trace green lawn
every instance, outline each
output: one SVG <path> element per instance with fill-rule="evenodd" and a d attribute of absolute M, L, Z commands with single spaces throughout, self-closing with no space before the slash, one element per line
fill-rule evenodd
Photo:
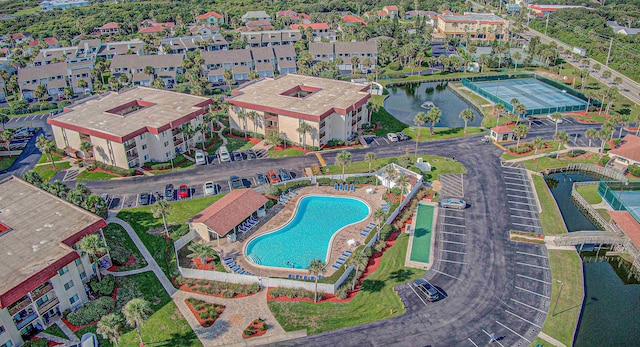
<path fill-rule="evenodd" d="M 35 166 L 33 170 L 39 174 L 42 178 L 45 183 L 51 180 L 55 174 L 63 169 L 67 169 L 71 166 L 69 162 L 58 162 L 53 169 L 51 165 L 45 165 Z"/>
<path fill-rule="evenodd" d="M 14 155 L 12 156 L 1 156 L 0 159 L 0 171 L 6 170 L 11 167 L 11 166 L 19 156 L 20 155 Z"/>
<path fill-rule="evenodd" d="M 289 148 L 285 149 L 276 151 L 274 150 L 270 150 L 268 151 L 270 159 L 271 158 L 277 158 L 288 157 L 303 156 L 305 155 L 304 151 L 298 149 L 292 148 Z"/>
<path fill-rule="evenodd" d="M 598 192 L 598 186 L 596 185 L 590 185 L 588 186 L 580 186 L 576 187 L 577 192 L 586 199 L 586 201 L 590 204 L 598 204 L 602 202 L 602 198 Z"/>
<path fill-rule="evenodd" d="M 535 187 L 542 210 L 539 216 L 542 225 L 543 231 L 545 235 L 555 235 L 568 233 L 567 232 L 566 226 L 558 209 L 552 194 L 548 189 L 546 184 L 541 176 L 534 175 L 533 178 L 534 187 Z"/>
<path fill-rule="evenodd" d="M 119 177 L 119 176 L 112 174 L 104 172 L 99 171 L 91 172 L 87 170 L 86 170 L 84 171 L 83 171 L 79 174 L 78 175 L 76 179 L 79 181 L 88 181 L 105 180 L 109 180 L 113 178 Z"/>
<path fill-rule="evenodd" d="M 39 6 L 35 6 L 37 7 L 28 8 L 14 13 L 13 15 L 17 17 L 18 16 L 24 15 L 31 14 L 41 11 L 41 9 Z"/>
<path fill-rule="evenodd" d="M 374 111 L 372 114 L 371 119 L 372 124 L 377 124 L 378 128 L 374 133 L 379 136 L 384 136 L 391 132 L 399 132 L 403 130 L 409 126 L 394 117 L 389 113 L 381 106 L 378 111 Z"/>
<path fill-rule="evenodd" d="M 39 159 L 37 163 L 39 164 L 44 163 L 50 163 L 51 161 L 49 157 L 49 156 L 43 154 Z M 61 158 L 61 156 L 55 153 L 52 154 L 54 162 L 56 162 L 60 160 Z"/>
<path fill-rule="evenodd" d="M 418 127 L 408 127 L 403 130 L 411 139 L 415 141 L 417 139 L 418 142 L 423 142 L 433 140 L 445 139 L 454 138 L 479 134 L 484 132 L 481 128 L 477 127 L 467 127 L 467 134 L 464 133 L 464 128 L 448 128 L 444 127 L 440 128 L 438 127 L 434 128 L 434 134 L 432 135 L 429 134 L 430 130 L 428 126 L 420 128 L 420 138 L 417 137 Z"/>
<path fill-rule="evenodd" d="M 124 267 L 120 267 L 117 271 L 126 271 L 141 268 L 147 265 L 147 264 L 140 252 L 131 239 L 122 226 L 114 223 L 109 223 L 103 230 L 107 245 L 109 246 L 110 250 L 114 247 L 119 246 L 131 251 L 133 255 L 137 260 L 134 264 Z"/>
<path fill-rule="evenodd" d="M 608 213 L 608 210 L 606 209 L 595 209 L 597 213 L 601 215 L 607 222 L 609 222 L 611 221 L 611 217 Z"/>
<path fill-rule="evenodd" d="M 69 338 L 62 330 L 58 325 L 54 324 L 53 324 L 43 331 L 45 333 L 65 339 L 67 339 Z"/>
<path fill-rule="evenodd" d="M 269 301 L 269 307 L 280 324 L 286 331 L 293 331 L 306 328 L 308 334 L 314 334 L 384 319 L 401 315 L 405 310 L 393 287 L 421 277 L 426 271 L 403 267 L 408 243 L 408 234 L 401 233 L 398 238 L 395 245 L 386 251 L 382 258 L 380 267 L 363 282 L 360 291 L 354 299 L 347 303 L 328 303 L 316 304 L 304 302 L 287 302 Z"/>
<path fill-rule="evenodd" d="M 455 88 L 459 92 L 463 94 L 471 99 L 481 106 L 489 104 L 493 104 L 492 102 L 488 100 L 476 93 L 470 90 L 463 86 L 461 82 L 453 82 L 455 83 L 450 83 L 449 85 Z"/>
<path fill-rule="evenodd" d="M 231 152 L 237 150 L 241 150 L 248 149 L 254 146 L 253 145 L 253 144 L 247 140 L 230 136 L 226 136 L 227 140 L 227 144 L 226 146 L 228 151 Z"/>
<path fill-rule="evenodd" d="M 589 153 L 586 157 L 582 156 L 574 158 L 570 158 L 565 154 L 561 155 L 560 159 L 553 158 L 547 157 L 538 158 L 537 161 L 532 160 L 528 160 L 523 162 L 527 170 L 541 171 L 548 168 L 554 168 L 565 167 L 571 164 L 596 164 L 599 157 L 597 154 Z"/>
<path fill-rule="evenodd" d="M 429 174 L 431 179 L 438 179 L 440 174 L 459 174 L 466 173 L 466 169 L 460 163 L 444 157 L 428 155 L 418 155 L 421 157 L 432 165 L 432 170 Z M 357 162 L 353 162 L 345 168 L 345 173 L 361 173 L 368 172 L 369 166 L 369 162 L 365 161 L 359 161 Z M 388 164 L 390 160 L 389 158 L 374 159 L 371 164 L 371 169 L 376 170 Z M 325 170 L 328 168 L 330 174 L 342 174 L 342 167 L 331 164 L 324 168 Z M 416 157 L 410 154 L 411 163 L 416 163 Z"/>
<path fill-rule="evenodd" d="M 164 272 L 170 278 L 174 277 L 177 270 L 175 255 L 172 244 L 167 243 L 161 233 L 151 234 L 146 231 L 163 228 L 162 218 L 154 218 L 151 212 L 152 206 L 145 206 L 131 209 L 124 209 L 119 212 L 117 216 L 130 224 Z M 167 223 L 171 225 L 184 226 L 188 220 L 207 207 L 214 202 L 220 199 L 224 195 L 216 195 L 202 198 L 178 201 L 170 203 L 172 207 L 171 213 L 167 218 Z"/>

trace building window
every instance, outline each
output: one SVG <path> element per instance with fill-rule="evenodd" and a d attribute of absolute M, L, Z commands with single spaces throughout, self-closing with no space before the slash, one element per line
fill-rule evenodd
<path fill-rule="evenodd" d="M 49 301 L 48 295 L 45 295 L 41 297 L 36 301 L 36 303 L 38 306 L 39 307 L 45 303 Z"/>
<path fill-rule="evenodd" d="M 74 283 L 73 280 L 70 281 L 64 284 L 64 286 L 65 290 L 69 290 L 69 289 L 74 287 Z"/>
<path fill-rule="evenodd" d="M 85 272 L 81 272 L 80 275 L 81 280 L 84 280 L 86 278 L 86 274 Z"/>
<path fill-rule="evenodd" d="M 145 144 L 142 145 L 142 150 L 146 150 L 147 149 L 147 145 Z"/>
<path fill-rule="evenodd" d="M 79 299 L 78 294 L 75 294 L 74 296 L 69 299 L 71 305 L 72 305 L 78 301 Z"/>
<path fill-rule="evenodd" d="M 145 154 L 143 158 L 144 158 L 145 162 L 149 160 L 149 155 Z"/>
<path fill-rule="evenodd" d="M 161 133 L 161 137 L 166 137 L 166 131 L 165 131 Z"/>
<path fill-rule="evenodd" d="M 78 266 L 82 264 L 82 262 L 80 258 L 79 258 L 75 260 L 75 265 Z"/>
<path fill-rule="evenodd" d="M 169 142 L 167 141 L 164 142 L 164 147 L 167 147 L 169 144 Z"/>
<path fill-rule="evenodd" d="M 145 138 L 145 134 L 144 133 L 140 135 L 140 139 L 144 139 Z"/>
<path fill-rule="evenodd" d="M 0 335 L 2 335 L 5 331 L 5 330 L 4 326 L 0 326 Z"/>
<path fill-rule="evenodd" d="M 63 267 L 62 269 L 58 270 L 58 274 L 61 276 L 65 274 L 69 271 L 68 266 Z"/>

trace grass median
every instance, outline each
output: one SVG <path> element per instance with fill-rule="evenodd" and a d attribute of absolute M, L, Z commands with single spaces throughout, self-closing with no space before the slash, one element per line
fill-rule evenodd
<path fill-rule="evenodd" d="M 418 155 L 425 160 L 424 161 L 429 162 L 432 166 L 432 168 L 428 175 L 430 179 L 438 179 L 440 174 L 461 174 L 466 173 L 466 170 L 462 164 L 449 158 L 439 156 L 427 155 Z M 358 161 L 352 163 L 345 167 L 345 174 L 356 173 L 362 173 L 369 172 L 369 161 Z M 376 159 L 371 162 L 371 171 L 377 170 L 391 162 L 397 162 L 397 158 L 382 158 L 380 159 Z M 328 165 L 324 170 L 328 169 L 330 174 L 342 174 L 342 167 L 335 165 Z M 410 163 L 415 163 L 417 157 L 413 155 L 408 156 Z"/>

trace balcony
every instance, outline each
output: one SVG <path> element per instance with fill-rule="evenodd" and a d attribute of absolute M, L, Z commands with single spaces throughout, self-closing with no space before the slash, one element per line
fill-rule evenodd
<path fill-rule="evenodd" d="M 41 316 L 42 315 L 59 304 L 59 299 L 56 297 L 54 297 L 54 298 L 44 303 L 40 306 L 38 308 L 38 312 Z"/>
<path fill-rule="evenodd" d="M 38 318 L 38 313 L 34 311 L 31 307 L 29 312 L 24 312 L 24 314 L 19 316 L 18 318 L 14 317 L 13 319 L 17 329 L 19 330 L 21 329 L 30 323 L 34 320 Z"/>
<path fill-rule="evenodd" d="M 138 152 L 134 150 L 130 152 L 128 152 L 126 153 L 128 162 L 138 158 Z"/>
<path fill-rule="evenodd" d="M 353 119 L 351 123 L 352 126 L 356 125 L 358 121 L 357 119 Z"/>
<path fill-rule="evenodd" d="M 184 141 L 185 140 L 181 138 L 177 138 L 179 139 L 174 140 L 174 146 L 177 147 L 181 145 Z"/>
<path fill-rule="evenodd" d="M 321 139 L 325 137 L 326 133 L 324 132 L 320 132 L 320 137 Z"/>
<path fill-rule="evenodd" d="M 271 121 L 277 123 L 278 121 L 278 116 L 275 114 L 269 113 L 265 113 L 264 117 L 265 121 Z"/>
<path fill-rule="evenodd" d="M 134 141 L 130 143 L 125 146 L 125 150 L 128 151 L 132 149 L 136 148 L 136 142 Z"/>
<path fill-rule="evenodd" d="M 51 291 L 53 288 L 52 284 L 50 282 L 46 282 L 45 284 L 36 289 L 31 292 L 31 297 L 32 297 L 34 301 Z"/>
<path fill-rule="evenodd" d="M 23 298 L 11 305 L 7 308 L 9 312 L 12 316 L 19 312 L 32 303 L 31 299 L 27 296 L 23 297 Z"/>
<path fill-rule="evenodd" d="M 173 136 L 177 135 L 181 133 L 180 128 L 173 128 L 172 131 L 172 136 Z"/>

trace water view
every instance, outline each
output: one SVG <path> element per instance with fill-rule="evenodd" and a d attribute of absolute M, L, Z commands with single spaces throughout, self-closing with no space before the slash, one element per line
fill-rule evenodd
<path fill-rule="evenodd" d="M 574 343 L 575 346 L 636 346 L 640 340 L 640 284 L 632 280 L 628 281 L 628 272 L 625 268 L 626 264 L 620 262 L 618 258 L 614 258 L 609 262 L 584 262 L 585 299 Z M 597 176 L 586 173 L 569 172 L 545 176 L 545 180 L 549 186 L 562 214 L 568 231 L 591 230 L 597 229 L 575 206 L 571 201 L 570 195 L 573 182 L 598 180 Z"/>
<path fill-rule="evenodd" d="M 428 109 L 420 106 L 427 106 L 428 102 L 432 103 L 442 111 L 441 121 L 435 127 L 463 127 L 464 123 L 463 119 L 459 117 L 460 112 L 468 107 L 474 112 L 475 120 L 467 122 L 469 126 L 480 126 L 483 117 L 469 104 L 457 95 L 448 87 L 446 82 L 430 82 L 428 83 L 415 83 L 404 85 L 394 85 L 388 87 L 389 97 L 385 100 L 384 105 L 385 109 L 396 118 L 409 125 L 414 125 L 413 119 L 418 112 L 428 113 Z"/>

